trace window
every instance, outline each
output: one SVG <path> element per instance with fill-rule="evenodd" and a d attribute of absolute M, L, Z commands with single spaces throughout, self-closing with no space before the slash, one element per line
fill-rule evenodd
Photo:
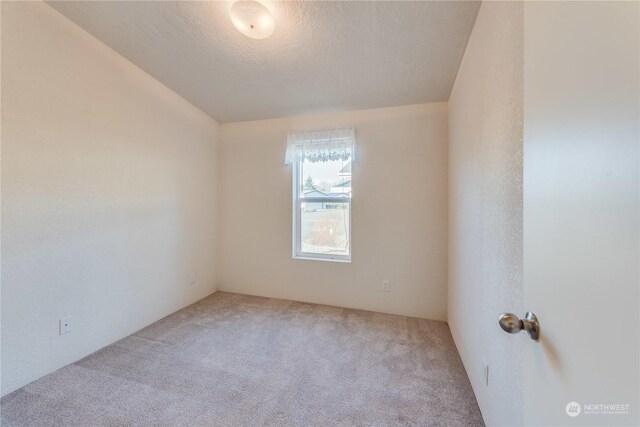
<path fill-rule="evenodd" d="M 289 134 L 286 163 L 291 164 L 293 169 L 293 257 L 300 258 L 342 261 L 351 261 L 351 207 L 352 185 L 352 166 L 355 159 L 355 133 L 353 129 L 340 129 L 338 130 Z"/>

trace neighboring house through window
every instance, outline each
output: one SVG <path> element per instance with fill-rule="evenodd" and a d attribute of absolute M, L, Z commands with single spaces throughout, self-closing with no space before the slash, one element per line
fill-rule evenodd
<path fill-rule="evenodd" d="M 344 261 L 351 261 L 351 207 L 352 185 L 352 167 L 355 156 L 355 133 L 353 129 L 340 129 L 328 131 L 289 133 L 286 160 L 293 168 L 293 257 L 298 258 Z"/>

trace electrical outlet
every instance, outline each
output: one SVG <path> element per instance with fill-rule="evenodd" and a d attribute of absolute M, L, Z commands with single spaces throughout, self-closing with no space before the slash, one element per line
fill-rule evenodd
<path fill-rule="evenodd" d="M 197 282 L 197 277 L 195 272 L 192 272 L 190 276 L 190 281 L 191 285 L 195 285 Z"/>
<path fill-rule="evenodd" d="M 485 385 L 485 386 L 489 386 L 489 366 L 486 361 L 486 360 L 483 359 L 483 378 Z"/>
<path fill-rule="evenodd" d="M 71 317 L 66 317 L 64 318 L 59 320 L 59 335 L 63 335 L 68 333 L 72 331 L 72 321 Z"/>
<path fill-rule="evenodd" d="M 384 281 L 383 279 L 383 286 L 382 290 L 385 292 L 389 292 L 390 290 L 390 281 L 385 279 Z"/>

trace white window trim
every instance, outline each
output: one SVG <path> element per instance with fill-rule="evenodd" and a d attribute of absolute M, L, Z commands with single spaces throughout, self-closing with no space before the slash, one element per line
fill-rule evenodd
<path fill-rule="evenodd" d="M 300 198 L 299 193 L 299 187 L 301 183 L 300 170 L 300 166 L 303 160 L 292 162 L 292 171 L 293 213 L 293 228 L 292 232 L 293 238 L 293 253 L 292 255 L 294 259 L 321 261 L 328 261 L 346 263 L 351 263 L 352 255 L 352 247 L 351 243 L 352 225 L 351 219 L 352 213 L 351 197 L 342 199 L 330 198 Z M 328 202 L 347 203 L 349 206 L 349 224 L 348 231 L 349 255 L 323 254 L 312 252 L 303 252 L 301 248 L 301 226 L 300 222 L 301 216 L 301 204 L 304 202 Z"/>

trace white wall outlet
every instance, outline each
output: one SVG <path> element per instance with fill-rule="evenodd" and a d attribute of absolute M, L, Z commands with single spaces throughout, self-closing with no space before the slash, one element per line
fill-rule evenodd
<path fill-rule="evenodd" d="M 485 360 L 483 358 L 483 380 L 485 384 L 485 386 L 489 386 L 489 366 Z"/>
<path fill-rule="evenodd" d="M 71 317 L 66 317 L 64 318 L 59 320 L 59 335 L 63 335 L 68 333 L 72 331 L 72 321 Z"/>
<path fill-rule="evenodd" d="M 195 272 L 192 272 L 190 276 L 190 283 L 191 285 L 195 285 L 197 282 L 197 276 Z"/>
<path fill-rule="evenodd" d="M 386 279 L 384 280 L 383 281 L 383 285 L 382 290 L 385 292 L 389 292 L 390 290 L 390 281 Z"/>

